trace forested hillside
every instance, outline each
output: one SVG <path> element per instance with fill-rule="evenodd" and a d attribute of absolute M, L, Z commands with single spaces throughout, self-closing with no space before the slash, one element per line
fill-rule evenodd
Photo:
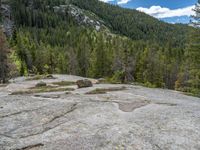
<path fill-rule="evenodd" d="M 153 41 L 162 45 L 166 45 L 166 42 L 170 42 L 174 47 L 182 46 L 186 39 L 186 35 L 187 35 L 189 29 L 188 26 L 179 24 L 180 25 L 174 25 L 165 23 L 145 14 L 144 13 L 129 9 L 122 9 L 122 8 L 118 6 L 110 5 L 101 2 L 97 0 L 71 0 L 73 4 L 77 5 L 79 7 L 90 11 L 96 14 L 105 21 L 107 26 L 110 26 L 112 31 L 116 33 L 124 35 L 134 40 L 149 40 Z"/>
<path fill-rule="evenodd" d="M 12 16 L 15 23 L 15 29 L 10 40 L 10 44 L 13 50 L 11 57 L 14 61 L 19 71 L 19 75 L 38 74 L 49 74 L 54 73 L 67 74 L 71 74 L 89 77 L 100 78 L 104 77 L 113 82 L 121 82 L 125 83 L 134 81 L 142 83 L 147 86 L 154 87 L 162 87 L 174 89 L 175 88 L 192 92 L 198 93 L 198 89 L 200 88 L 199 61 L 197 57 L 199 55 L 199 45 L 193 45 L 199 42 L 198 29 L 182 25 L 174 25 L 165 23 L 138 11 L 134 10 L 126 9 L 94 0 L 10 0 L 9 4 L 12 10 Z M 189 75 L 184 74 L 191 68 L 189 65 L 196 67 L 190 71 Z M 198 54 L 194 54 L 191 50 L 192 49 Z M 190 80 L 185 80 L 192 77 Z"/>

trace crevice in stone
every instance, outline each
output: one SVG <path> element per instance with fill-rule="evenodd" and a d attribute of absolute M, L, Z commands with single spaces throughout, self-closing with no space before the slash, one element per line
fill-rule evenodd
<path fill-rule="evenodd" d="M 162 150 L 160 146 L 158 144 L 154 144 L 155 146 L 158 150 Z"/>
<path fill-rule="evenodd" d="M 72 105 L 70 110 L 60 115 L 55 116 L 50 120 L 46 123 L 43 125 L 49 124 L 56 120 L 57 119 L 58 119 L 64 116 L 69 113 L 73 112 L 76 108 L 77 104 L 74 104 Z"/>
<path fill-rule="evenodd" d="M 3 119 L 4 118 L 10 117 L 24 113 L 26 113 L 39 110 L 45 107 L 44 105 L 43 107 L 41 107 L 34 109 L 28 110 L 24 110 L 17 112 L 5 115 L 1 116 L 0 117 L 1 118 Z"/>
<path fill-rule="evenodd" d="M 28 150 L 39 147 L 43 147 L 45 145 L 41 143 L 37 143 L 39 144 L 29 145 L 27 146 L 22 148 L 14 149 L 17 150 Z"/>
<path fill-rule="evenodd" d="M 39 95 L 35 95 L 33 96 L 39 98 L 52 99 L 56 99 L 60 98 L 60 95 L 41 95 L 37 94 Z"/>
<path fill-rule="evenodd" d="M 155 104 L 161 105 L 172 106 L 177 106 L 177 104 L 171 103 L 159 103 L 161 102 Z"/>
<path fill-rule="evenodd" d="M 14 138 L 13 137 L 6 134 L 0 134 L 0 136 L 7 137 L 5 138 L 16 139 Z"/>

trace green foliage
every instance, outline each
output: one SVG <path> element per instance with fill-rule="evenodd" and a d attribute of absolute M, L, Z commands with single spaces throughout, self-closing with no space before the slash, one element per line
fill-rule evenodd
<path fill-rule="evenodd" d="M 188 36 L 188 42 L 186 50 L 184 56 L 184 62 L 182 66 L 181 73 L 180 71 L 179 77 L 176 83 L 176 88 L 185 92 L 186 91 L 192 93 L 196 95 L 200 95 L 200 35 L 200 30 L 198 29 L 191 31 L 189 38 Z M 198 0 L 198 5 L 197 3 L 195 10 L 196 14 L 197 15 L 193 17 L 196 19 L 194 25 L 195 26 L 199 27 L 200 23 L 200 3 Z"/>
<path fill-rule="evenodd" d="M 124 73 L 120 71 L 116 71 L 114 74 L 109 80 L 110 83 L 122 83 L 123 74 Z"/>

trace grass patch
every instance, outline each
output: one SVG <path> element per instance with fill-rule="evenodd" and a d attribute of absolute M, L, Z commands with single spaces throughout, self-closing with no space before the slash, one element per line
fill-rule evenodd
<path fill-rule="evenodd" d="M 191 96 L 200 98 L 200 93 L 194 93 L 184 92 L 182 93 L 188 96 Z"/>
<path fill-rule="evenodd" d="M 10 94 L 12 95 L 24 95 L 37 93 L 56 92 L 69 91 L 73 91 L 76 89 L 70 88 L 60 88 L 49 86 L 45 87 L 43 87 L 37 88 L 35 87 L 28 90 L 21 91 L 17 91 Z"/>
<path fill-rule="evenodd" d="M 196 97 L 200 97 L 200 89 L 198 89 L 187 87 L 183 87 L 185 88 L 177 88 L 176 90 L 181 92 L 186 95 Z"/>
<path fill-rule="evenodd" d="M 37 76 L 30 77 L 25 80 L 29 81 L 36 80 L 49 79 L 54 79 L 56 78 L 51 75 L 35 75 Z"/>
<path fill-rule="evenodd" d="M 76 85 L 76 82 L 68 81 L 62 81 L 58 82 L 54 82 L 52 83 L 53 85 L 64 86 Z"/>
<path fill-rule="evenodd" d="M 98 88 L 92 91 L 87 92 L 86 94 L 107 94 L 105 93 L 110 92 L 119 91 L 126 90 L 126 87 L 114 87 L 112 88 L 107 88 L 103 89 L 102 87 L 102 89 Z"/>

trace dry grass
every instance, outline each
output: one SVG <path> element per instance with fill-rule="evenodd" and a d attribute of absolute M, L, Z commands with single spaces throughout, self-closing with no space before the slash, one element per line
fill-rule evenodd
<path fill-rule="evenodd" d="M 0 87 L 5 87 L 9 84 L 0 84 Z"/>
<path fill-rule="evenodd" d="M 52 83 L 53 85 L 64 86 L 76 85 L 76 82 L 68 81 L 62 81 L 58 82 L 54 82 Z"/>
<path fill-rule="evenodd" d="M 52 75 L 35 75 L 37 76 L 30 77 L 25 80 L 29 81 L 36 80 L 49 79 L 56 79 L 52 76 L 53 77 L 48 77 Z"/>

